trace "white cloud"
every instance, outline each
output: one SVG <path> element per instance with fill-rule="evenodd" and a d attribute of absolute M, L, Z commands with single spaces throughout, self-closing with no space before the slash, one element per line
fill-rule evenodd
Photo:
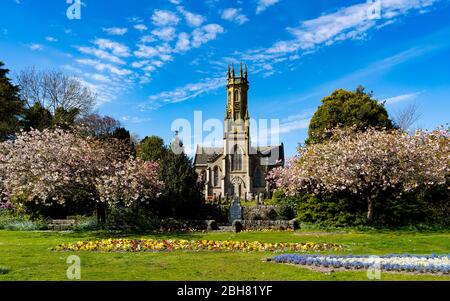
<path fill-rule="evenodd" d="M 155 9 L 151 18 L 151 19 L 154 25 L 159 26 L 174 26 L 178 24 L 180 20 L 180 18 L 174 13 L 170 11 Z"/>
<path fill-rule="evenodd" d="M 176 8 L 185 18 L 188 25 L 193 27 L 197 27 L 202 25 L 205 21 L 207 19 L 201 15 L 192 13 L 184 9 L 184 8 L 180 6 Z"/>
<path fill-rule="evenodd" d="M 72 73 L 76 73 L 81 74 L 82 72 L 83 71 L 79 68 L 75 67 L 71 65 L 63 65 L 62 68 Z"/>
<path fill-rule="evenodd" d="M 400 95 L 386 99 L 385 102 L 388 105 L 396 104 L 397 103 L 404 102 L 416 99 L 423 92 L 413 92 L 415 93 L 411 93 Z"/>
<path fill-rule="evenodd" d="M 151 121 L 151 118 L 144 117 L 132 116 L 134 117 L 128 116 L 123 116 L 122 119 L 122 121 L 131 123 L 136 124 L 145 123 Z"/>
<path fill-rule="evenodd" d="M 110 80 L 110 78 L 106 76 L 101 74 L 96 73 L 94 74 L 87 74 L 87 76 L 97 81 L 104 82 L 109 82 Z"/>
<path fill-rule="evenodd" d="M 134 29 L 135 29 L 142 32 L 142 31 L 146 31 L 148 29 L 146 25 L 142 24 L 136 24 L 135 26 L 134 24 Z"/>
<path fill-rule="evenodd" d="M 152 60 L 151 63 L 153 65 L 157 67 L 162 67 L 164 63 L 160 61 L 156 60 Z"/>
<path fill-rule="evenodd" d="M 45 39 L 47 40 L 45 41 L 52 42 L 56 42 L 59 40 L 57 38 L 49 36 L 48 35 Z"/>
<path fill-rule="evenodd" d="M 158 55 L 158 52 L 155 47 L 151 46 L 144 45 L 140 44 L 139 46 L 138 44 L 138 50 L 134 52 L 134 55 L 139 58 L 149 58 Z"/>
<path fill-rule="evenodd" d="M 91 89 L 97 96 L 97 100 L 96 107 L 100 106 L 113 100 L 119 95 L 128 87 L 129 83 L 125 81 L 115 81 L 111 79 L 104 81 L 99 81 L 92 78 L 97 76 L 90 74 L 85 74 L 85 78 L 78 78 L 83 85 Z M 93 79 L 97 82 L 94 83 L 89 80 Z"/>
<path fill-rule="evenodd" d="M 154 36 L 150 35 L 146 35 L 142 37 L 141 36 L 140 43 L 145 43 L 143 44 L 148 43 L 155 42 L 156 40 Z"/>
<path fill-rule="evenodd" d="M 264 11 L 269 7 L 279 2 L 279 0 L 259 0 L 257 6 L 256 10 L 256 14 L 259 14 Z"/>
<path fill-rule="evenodd" d="M 308 128 L 313 114 L 310 112 L 304 112 L 302 113 L 288 116 L 288 117 L 279 121 L 278 127 L 272 127 L 265 132 L 263 131 L 259 136 L 262 141 L 266 141 L 270 138 L 277 137 L 281 134 L 285 134 Z"/>
<path fill-rule="evenodd" d="M 127 28 L 111 27 L 109 28 L 103 28 L 103 31 L 110 35 L 116 35 L 121 36 L 127 33 L 128 29 Z"/>
<path fill-rule="evenodd" d="M 371 3 L 366 3 L 358 4 L 343 8 L 335 12 L 302 22 L 300 26 L 296 28 L 288 28 L 288 30 L 297 39 L 292 43 L 286 42 L 290 45 L 286 49 L 276 49 L 278 45 L 283 48 L 283 44 L 275 44 L 271 51 L 276 52 L 292 51 L 290 49 L 307 49 L 314 48 L 315 46 L 324 44 L 328 46 L 338 41 L 361 38 L 370 29 L 374 28 L 378 23 L 382 23 L 387 19 L 392 22 L 394 17 L 399 17 L 413 10 L 419 10 L 424 7 L 427 7 L 440 0 L 417 0 L 413 1 L 407 0 L 385 0 L 380 2 L 382 5 L 380 19 L 371 18 L 369 10 Z"/>
<path fill-rule="evenodd" d="M 129 48 L 127 46 L 117 42 L 106 39 L 96 39 L 93 43 L 99 47 L 100 49 L 104 49 L 111 50 L 114 55 L 121 57 L 127 57 L 131 56 Z"/>
<path fill-rule="evenodd" d="M 413 11 L 420 11 L 433 5 L 440 0 L 385 0 L 380 2 L 382 5 L 380 18 L 376 19 L 370 14 L 373 3 L 361 3 L 341 8 L 332 13 L 325 14 L 313 19 L 302 21 L 298 27 L 291 27 L 286 29 L 292 35 L 293 39 L 279 41 L 275 43 L 270 47 L 247 51 L 239 54 L 241 58 L 251 63 L 255 69 L 262 70 L 264 65 L 269 64 L 273 65 L 277 62 L 285 61 L 287 58 L 292 61 L 300 58 L 299 53 L 303 55 L 314 52 L 318 47 L 329 46 L 342 41 L 360 39 L 364 38 L 370 30 L 376 30 L 380 28 L 380 24 L 384 26 L 395 23 L 401 17 Z"/>
<path fill-rule="evenodd" d="M 221 77 L 216 78 L 208 78 L 204 79 L 198 83 L 188 84 L 182 87 L 177 88 L 171 91 L 166 91 L 153 95 L 149 96 L 149 102 L 140 105 L 141 109 L 150 109 L 159 107 L 164 104 L 181 102 L 215 90 L 225 85 L 225 78 Z"/>
<path fill-rule="evenodd" d="M 35 43 L 33 43 L 29 45 L 29 48 L 34 51 L 39 51 L 43 50 L 44 46 L 43 48 L 43 45 Z"/>
<path fill-rule="evenodd" d="M 190 38 L 189 34 L 183 32 L 178 35 L 178 40 L 175 47 L 175 50 L 179 52 L 184 52 L 189 50 L 190 48 L 190 42 L 189 38 Z"/>
<path fill-rule="evenodd" d="M 137 61 L 132 63 L 131 65 L 132 67 L 137 69 L 141 68 L 149 63 L 149 61 L 147 60 L 143 60 L 141 61 Z"/>
<path fill-rule="evenodd" d="M 130 17 L 126 19 L 128 20 L 126 21 L 133 23 L 141 23 L 145 21 L 140 17 Z"/>
<path fill-rule="evenodd" d="M 281 123 L 280 126 L 278 134 L 279 133 L 280 134 L 287 133 L 295 131 L 302 129 L 307 129 L 309 126 L 311 119 L 312 118 L 306 118 L 304 119 L 300 119 L 285 123 Z"/>
<path fill-rule="evenodd" d="M 203 44 L 208 42 L 208 41 L 216 39 L 217 35 L 224 32 L 224 31 L 223 27 L 217 24 L 209 24 L 199 28 L 195 29 L 192 34 L 192 46 L 196 48 L 197 48 Z"/>
<path fill-rule="evenodd" d="M 122 76 L 129 75 L 132 73 L 130 70 L 119 68 L 113 65 L 107 63 L 103 63 L 98 60 L 90 59 L 77 59 L 76 61 L 81 64 L 89 66 L 97 70 L 98 71 L 102 72 L 106 71 L 116 75 Z"/>
<path fill-rule="evenodd" d="M 223 18 L 222 19 L 234 22 L 241 25 L 248 21 L 248 18 L 243 14 L 241 14 L 241 10 L 243 9 L 232 8 L 228 8 L 223 11 L 221 17 Z"/>
<path fill-rule="evenodd" d="M 163 44 L 156 46 L 149 46 L 141 44 L 138 45 L 138 50 L 135 51 L 134 54 L 137 58 L 146 59 L 154 58 L 158 58 L 157 62 L 161 61 L 164 62 L 172 60 L 172 58 L 171 54 L 173 51 L 171 47 L 167 43 L 163 43 Z M 145 65 L 142 69 L 149 72 L 149 71 L 153 71 L 156 69 L 155 68 Z M 159 63 L 157 67 L 160 67 Z"/>
<path fill-rule="evenodd" d="M 175 5 L 177 5 L 181 4 L 182 1 L 180 0 L 169 0 L 169 2 Z"/>
<path fill-rule="evenodd" d="M 109 61 L 113 63 L 121 64 L 125 64 L 125 61 L 116 56 L 111 54 L 105 50 L 99 49 L 92 47 L 81 47 L 81 46 L 76 48 L 82 53 L 92 55 L 100 59 L 108 60 Z"/>
<path fill-rule="evenodd" d="M 152 33 L 153 35 L 164 41 L 170 41 L 174 39 L 176 31 L 174 27 L 163 27 L 153 30 Z"/>

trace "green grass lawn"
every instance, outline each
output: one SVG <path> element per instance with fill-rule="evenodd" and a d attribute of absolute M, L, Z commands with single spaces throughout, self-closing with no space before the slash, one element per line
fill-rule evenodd
<path fill-rule="evenodd" d="M 253 280 L 367 280 L 366 271 L 342 271 L 327 274 L 310 270 L 302 267 L 266 262 L 266 258 L 272 257 L 273 253 L 178 252 L 164 253 L 99 253 L 77 252 L 57 252 L 50 250 L 61 243 L 76 242 L 80 240 L 93 240 L 121 236 L 100 232 L 73 233 L 67 232 L 26 232 L 0 231 L 0 267 L 7 268 L 7 273 L 0 271 L 0 280 L 66 280 L 66 259 L 69 255 L 76 254 L 81 258 L 81 280 Z M 379 255 L 394 253 L 429 254 L 434 253 L 447 255 L 450 251 L 450 232 L 413 232 L 401 231 L 337 232 L 298 231 L 291 233 L 286 232 L 266 233 L 203 233 L 155 235 L 131 235 L 130 238 L 181 238 L 185 239 L 244 240 L 267 242 L 331 242 L 344 245 L 346 249 L 337 253 L 344 254 Z M 391 273 L 382 273 L 382 280 L 450 280 L 450 276 L 414 275 Z"/>

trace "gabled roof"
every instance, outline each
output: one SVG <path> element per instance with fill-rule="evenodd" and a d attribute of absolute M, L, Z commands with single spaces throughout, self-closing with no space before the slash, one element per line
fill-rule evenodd
<path fill-rule="evenodd" d="M 207 165 L 208 163 L 216 161 L 219 157 L 223 155 L 223 148 L 221 147 L 216 148 L 210 147 L 205 147 L 197 146 L 196 153 L 194 161 L 194 166 L 203 165 Z M 272 146 L 268 146 L 258 147 L 255 153 L 263 157 L 271 157 L 273 152 L 277 152 L 277 159 L 269 165 L 277 165 L 284 164 L 284 145 L 282 144 L 280 145 Z"/>
<path fill-rule="evenodd" d="M 196 154 L 195 157 L 194 161 L 194 165 L 206 165 L 207 163 L 215 161 L 217 158 L 223 154 L 223 147 L 218 148 L 197 146 Z"/>

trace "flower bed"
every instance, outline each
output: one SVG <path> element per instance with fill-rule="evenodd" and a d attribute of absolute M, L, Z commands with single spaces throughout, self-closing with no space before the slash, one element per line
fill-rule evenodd
<path fill-rule="evenodd" d="M 233 241 L 229 240 L 225 241 L 201 240 L 164 240 L 142 239 L 138 240 L 124 239 L 106 239 L 108 240 L 87 241 L 83 241 L 72 244 L 64 244 L 57 246 L 55 250 L 60 251 L 75 251 L 120 252 L 151 252 L 174 251 L 229 251 L 252 252 L 301 252 L 314 251 L 337 250 L 342 249 L 341 245 L 322 243 L 269 243 L 242 241 Z"/>
<path fill-rule="evenodd" d="M 289 254 L 283 254 L 273 258 L 273 261 L 280 263 L 285 263 L 316 267 L 327 268 L 361 269 L 376 268 L 387 271 L 407 272 L 430 273 L 435 273 L 450 274 L 450 255 L 434 255 L 423 256 L 404 254 L 406 255 L 396 255 L 396 254 L 384 256 L 362 256 L 350 255 L 346 256 L 326 255 L 311 255 Z"/>

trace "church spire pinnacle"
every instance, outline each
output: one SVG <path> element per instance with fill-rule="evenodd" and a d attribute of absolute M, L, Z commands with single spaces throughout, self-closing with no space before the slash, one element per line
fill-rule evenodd
<path fill-rule="evenodd" d="M 243 66 L 241 61 L 240 66 L 240 76 L 242 79 L 243 75 Z"/>
<path fill-rule="evenodd" d="M 235 73 L 234 62 L 232 65 L 232 77 L 235 78 Z"/>
<path fill-rule="evenodd" d="M 229 80 L 231 77 L 230 64 L 228 64 L 228 68 L 227 77 Z"/>

